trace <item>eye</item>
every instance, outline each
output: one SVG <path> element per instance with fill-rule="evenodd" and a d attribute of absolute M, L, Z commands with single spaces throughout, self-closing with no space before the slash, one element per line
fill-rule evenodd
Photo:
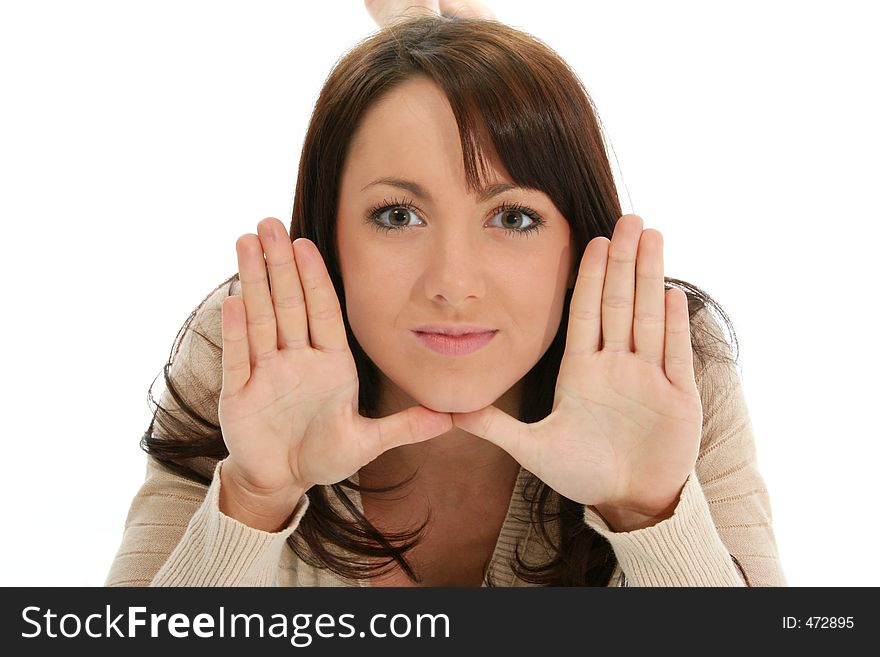
<path fill-rule="evenodd" d="M 385 200 L 377 206 L 369 210 L 365 220 L 377 230 L 386 232 L 391 231 L 401 231 L 413 227 L 410 222 L 413 217 L 421 221 L 418 215 L 418 209 L 408 200 L 392 200 Z"/>
<path fill-rule="evenodd" d="M 536 223 L 534 219 L 526 214 L 523 210 L 517 209 L 503 209 L 492 217 L 501 217 L 500 222 L 500 227 L 512 230 L 529 230 L 532 224 Z"/>
<path fill-rule="evenodd" d="M 544 221 L 539 214 L 530 208 L 516 203 L 505 203 L 491 212 L 493 219 L 500 216 L 500 227 L 504 229 L 509 235 L 527 236 L 538 231 L 544 225 Z"/>
<path fill-rule="evenodd" d="M 377 213 L 376 219 L 381 221 L 381 223 L 387 223 L 387 227 L 396 228 L 404 228 L 409 227 L 409 223 L 412 217 L 418 218 L 413 209 L 403 205 L 398 205 Z"/>

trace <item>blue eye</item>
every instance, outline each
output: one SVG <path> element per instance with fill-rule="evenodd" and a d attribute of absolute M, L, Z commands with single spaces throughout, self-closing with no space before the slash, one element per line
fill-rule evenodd
<path fill-rule="evenodd" d="M 419 209 L 408 200 L 392 200 L 382 203 L 368 211 L 367 215 L 365 220 L 378 231 L 398 233 L 414 227 L 410 222 L 412 217 L 423 223 L 418 215 Z M 541 229 L 545 223 L 539 214 L 530 208 L 516 203 L 505 203 L 488 213 L 491 219 L 501 216 L 501 227 L 508 236 L 514 236 L 527 237 Z M 511 227 L 508 222 L 520 225 Z"/>

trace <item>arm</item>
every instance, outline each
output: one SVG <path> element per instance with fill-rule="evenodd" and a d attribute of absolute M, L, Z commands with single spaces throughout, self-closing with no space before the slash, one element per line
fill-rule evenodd
<path fill-rule="evenodd" d="M 261 531 L 231 518 L 220 510 L 221 468 L 215 459 L 204 457 L 191 460 L 189 465 L 211 483 L 206 485 L 180 475 L 148 456 L 146 479 L 132 501 L 126 522 L 122 541 L 105 582 L 107 586 L 185 585 L 267 585 L 273 583 L 286 538 L 295 530 L 308 505 L 308 499 L 304 494 L 290 517 L 279 532 Z M 199 309 L 181 340 L 172 362 L 170 375 L 184 399 L 212 424 L 217 424 L 217 401 L 221 384 L 220 361 L 212 346 L 220 341 L 221 306 L 224 298 L 239 288 L 237 281 L 234 288 L 218 287 Z M 182 412 L 174 397 L 165 389 L 158 404 L 186 426 L 192 421 Z M 170 435 L 173 429 L 155 421 L 153 435 Z M 226 512 L 254 524 L 229 505 L 224 505 Z"/>
<path fill-rule="evenodd" d="M 686 482 L 677 505 L 669 518 L 632 531 L 614 531 L 611 524 L 593 507 L 586 507 L 584 521 L 610 542 L 630 586 L 786 586 L 771 525 L 771 507 L 766 487 L 758 469 L 754 438 L 739 378 L 732 364 L 711 362 L 696 374 L 704 411 L 702 438 L 695 468 Z M 718 340 L 722 339 L 719 327 L 704 309 L 694 316 L 694 321 L 704 327 Z"/>
<path fill-rule="evenodd" d="M 182 454 L 217 454 L 229 450 L 222 466 L 209 475 L 211 484 L 187 524 L 181 539 L 151 582 L 178 585 L 263 585 L 273 583 L 284 542 L 299 524 L 309 499 L 303 493 L 315 484 L 327 485 L 346 479 L 386 450 L 430 439 L 449 430 L 450 415 L 417 405 L 383 418 L 368 418 L 350 412 L 358 403 L 357 366 L 350 351 L 340 305 L 321 252 L 308 238 L 291 243 L 285 227 L 274 217 L 259 222 L 257 235 L 245 234 L 236 241 L 242 296 L 220 287 L 197 310 L 173 361 L 169 387 L 158 427 L 151 425 L 150 448 L 170 462 L 181 463 Z M 156 497 L 169 505 L 189 502 L 182 515 L 188 515 L 195 500 L 162 491 Z M 118 558 L 137 550 L 124 542 Z M 278 299 L 295 299 L 298 293 L 302 302 L 280 305 Z M 241 523 L 221 513 L 221 507 L 249 524 Z M 274 314 L 273 325 L 253 319 Z M 301 285 L 300 276 L 317 284 Z"/>

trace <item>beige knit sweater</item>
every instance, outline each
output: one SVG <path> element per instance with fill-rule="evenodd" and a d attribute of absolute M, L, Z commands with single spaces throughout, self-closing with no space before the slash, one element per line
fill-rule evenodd
<path fill-rule="evenodd" d="M 767 489 L 758 470 L 754 439 L 739 379 L 734 366 L 711 362 L 707 365 L 695 358 L 695 372 L 703 403 L 704 418 L 700 452 L 673 516 L 650 527 L 628 532 L 613 532 L 593 507 L 585 507 L 584 521 L 609 541 L 619 563 L 608 585 L 651 586 L 786 586 L 771 525 L 771 509 Z M 371 586 L 369 581 L 343 579 L 328 569 L 313 568 L 297 558 L 286 542 L 308 510 L 308 499 L 304 494 L 286 528 L 274 534 L 254 529 L 222 514 L 219 509 L 220 462 L 205 458 L 193 460 L 193 466 L 212 479 L 210 486 L 186 480 L 147 456 L 147 478 L 131 504 L 121 544 L 105 583 L 112 586 Z M 184 386 L 187 400 L 218 425 L 216 406 L 222 379 L 219 355 L 206 340 L 221 345 L 221 303 L 228 294 L 241 294 L 237 280 L 230 287 L 220 286 L 209 296 L 178 343 L 170 375 Z M 533 586 L 517 578 L 509 565 L 517 543 L 529 562 L 547 561 L 551 550 L 528 520 L 529 504 L 522 495 L 529 473 L 521 468 L 490 564 L 494 580 L 505 586 Z M 693 317 L 694 340 L 722 340 L 719 326 L 704 309 Z M 166 390 L 159 402 L 166 410 L 178 408 Z M 363 511 L 357 490 L 348 492 L 359 511 Z M 337 511 L 350 517 L 339 505 Z"/>

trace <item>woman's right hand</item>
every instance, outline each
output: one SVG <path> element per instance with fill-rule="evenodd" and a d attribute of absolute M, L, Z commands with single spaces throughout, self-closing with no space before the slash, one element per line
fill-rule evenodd
<path fill-rule="evenodd" d="M 221 509 L 245 523 L 272 531 L 285 521 L 304 492 L 314 484 L 329 485 L 349 477 L 388 449 L 429 439 L 453 429 L 451 416 L 418 405 L 379 420 L 360 416 L 358 406 L 358 375 L 347 340 L 340 305 L 321 254 L 313 242 L 301 237 L 293 245 L 281 221 L 268 217 L 258 224 L 258 235 L 244 234 L 236 242 L 242 297 L 229 296 L 222 305 L 222 386 L 219 403 L 219 421 L 229 455 L 221 468 Z"/>

